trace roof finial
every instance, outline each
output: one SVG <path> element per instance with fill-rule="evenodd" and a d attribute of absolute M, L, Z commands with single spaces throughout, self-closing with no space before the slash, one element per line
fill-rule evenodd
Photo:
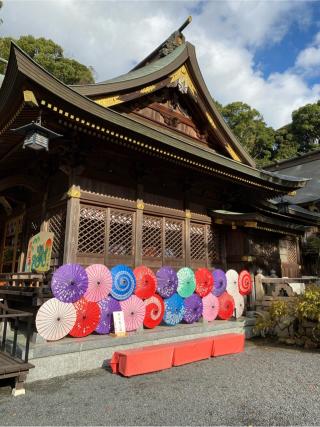
<path fill-rule="evenodd" d="M 181 33 L 192 21 L 192 16 L 189 16 L 186 20 L 179 28 L 177 31 Z"/>
<path fill-rule="evenodd" d="M 159 46 L 150 54 L 133 68 L 132 71 L 140 68 L 152 62 L 173 52 L 176 48 L 185 43 L 185 38 L 182 32 L 192 21 L 192 17 L 190 15 L 181 26 L 175 31 Z"/>
<path fill-rule="evenodd" d="M 192 16 L 189 16 L 185 22 L 174 32 L 171 35 L 162 45 L 159 50 L 159 56 L 161 57 L 165 56 L 169 54 L 176 48 L 182 44 L 185 43 L 185 38 L 182 32 L 186 27 L 192 20 Z"/>

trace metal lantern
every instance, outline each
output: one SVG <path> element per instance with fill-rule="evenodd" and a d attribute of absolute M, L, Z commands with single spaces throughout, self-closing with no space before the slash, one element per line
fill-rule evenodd
<path fill-rule="evenodd" d="M 20 134 L 24 134 L 25 138 L 23 144 L 23 148 L 27 147 L 38 151 L 40 150 L 44 150 L 48 151 L 49 147 L 49 140 L 63 136 L 46 128 L 41 125 L 41 119 L 39 119 L 39 122 L 33 122 L 15 129 L 12 129 L 12 131 Z"/>

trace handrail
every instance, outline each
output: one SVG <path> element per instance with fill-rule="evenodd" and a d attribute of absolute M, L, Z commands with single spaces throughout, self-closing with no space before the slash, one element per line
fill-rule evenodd
<path fill-rule="evenodd" d="M 17 351 L 17 340 L 19 329 L 19 318 L 27 318 L 27 329 L 25 350 L 25 354 L 22 360 L 26 363 L 28 362 L 30 341 L 31 335 L 31 328 L 32 324 L 33 314 L 19 310 L 12 309 L 8 308 L 4 303 L 0 303 L 0 322 L 4 322 L 3 323 L 2 337 L 0 343 L 0 349 L 2 352 L 6 352 L 7 336 L 7 331 L 8 319 L 14 319 L 13 330 L 14 328 L 14 333 L 11 352 L 10 355 L 14 358 L 18 358 Z"/>

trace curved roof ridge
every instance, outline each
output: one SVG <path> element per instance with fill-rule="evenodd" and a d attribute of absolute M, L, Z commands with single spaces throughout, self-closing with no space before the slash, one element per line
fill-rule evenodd
<path fill-rule="evenodd" d="M 132 70 L 115 78 L 109 79 L 97 84 L 111 84 L 115 82 L 131 80 L 145 76 L 151 74 L 156 71 L 173 62 L 183 51 L 183 50 L 187 48 L 187 44 L 183 43 L 172 52 L 167 55 L 160 58 L 141 67 L 132 69 Z"/>

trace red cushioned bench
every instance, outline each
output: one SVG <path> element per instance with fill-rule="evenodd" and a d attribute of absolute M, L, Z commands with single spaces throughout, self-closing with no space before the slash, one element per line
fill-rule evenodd
<path fill-rule="evenodd" d="M 244 334 L 225 334 L 221 335 L 213 336 L 212 356 L 214 357 L 231 354 L 239 353 L 244 351 L 245 338 Z"/>
<path fill-rule="evenodd" d="M 141 374 L 164 370 L 172 367 L 172 363 L 174 350 L 174 344 L 162 344 L 164 345 L 149 346 L 136 349 L 120 351 L 113 354 L 110 364 L 113 373 L 119 373 L 128 377 Z"/>
<path fill-rule="evenodd" d="M 180 342 L 175 343 L 174 345 L 173 366 L 178 366 L 210 358 L 212 353 L 213 340 L 212 336 L 207 338 L 202 338 Z"/>

